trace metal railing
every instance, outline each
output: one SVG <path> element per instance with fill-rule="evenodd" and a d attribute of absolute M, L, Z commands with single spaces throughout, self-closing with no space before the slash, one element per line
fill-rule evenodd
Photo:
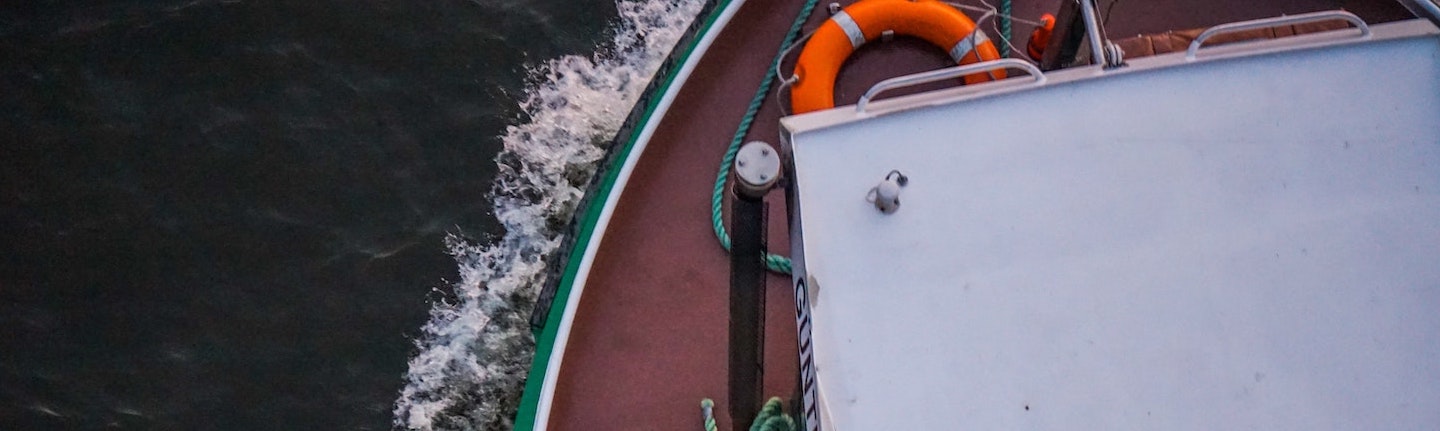
<path fill-rule="evenodd" d="M 856 106 L 857 113 L 864 114 L 870 101 L 882 92 L 893 89 L 950 79 L 966 75 L 1004 69 L 1019 69 L 1025 71 L 1034 78 L 1030 85 L 1039 85 L 1044 83 L 1046 78 L 1038 67 L 1029 62 L 1017 59 L 1000 59 L 947 68 L 897 77 L 884 80 L 874 85 L 862 95 Z"/>
<path fill-rule="evenodd" d="M 1213 36 L 1226 33 L 1289 25 L 1336 20 L 1345 20 L 1360 29 L 1359 38 L 1368 38 L 1372 34 L 1369 26 L 1359 17 L 1348 12 L 1335 10 L 1269 18 L 1223 24 L 1211 27 L 1205 30 L 1190 43 L 1185 56 L 1187 61 L 1194 61 L 1204 42 Z"/>

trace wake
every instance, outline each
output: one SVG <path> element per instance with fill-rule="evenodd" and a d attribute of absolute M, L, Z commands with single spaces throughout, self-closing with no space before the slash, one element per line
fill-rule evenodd
<path fill-rule="evenodd" d="M 435 302 L 417 343 L 418 353 L 408 362 L 407 382 L 394 406 L 394 426 L 420 430 L 480 430 L 511 429 L 535 348 L 527 320 L 546 277 L 546 258 L 560 246 L 562 232 L 579 204 L 587 184 L 610 141 L 660 65 L 701 8 L 703 0 L 638 0 L 618 2 L 619 16 L 611 43 L 591 57 L 569 56 L 555 59 L 531 70 L 532 81 L 520 105 L 527 121 L 507 128 L 503 151 L 495 158 L 500 170 L 490 194 L 497 219 L 507 232 L 494 244 L 471 244 L 452 234 L 445 243 L 459 264 L 460 281 L 452 286 L 456 300 Z"/>

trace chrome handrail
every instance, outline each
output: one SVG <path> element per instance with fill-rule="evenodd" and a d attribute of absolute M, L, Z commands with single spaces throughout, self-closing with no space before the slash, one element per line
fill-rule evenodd
<path fill-rule="evenodd" d="M 1440 3 L 1437 3 L 1431 0 L 1423 0 L 1403 1 L 1400 2 L 1408 8 L 1409 8 L 1412 3 L 1426 13 L 1428 13 L 1433 21 L 1440 25 Z M 1416 16 L 1420 15 L 1417 11 Z"/>
<path fill-rule="evenodd" d="M 1367 38 L 1371 35 L 1371 31 L 1367 24 L 1360 18 L 1352 13 L 1337 10 L 1335 11 L 1325 11 L 1294 15 L 1237 22 L 1219 25 L 1206 29 L 1189 45 L 1185 57 L 1187 61 L 1193 61 L 1205 40 L 1215 35 L 1230 32 L 1297 24 L 1335 20 L 1345 20 L 1360 29 L 1360 38 Z"/>
<path fill-rule="evenodd" d="M 1031 85 L 1043 84 L 1046 78 L 1038 67 L 1026 61 L 1010 58 L 982 62 L 890 78 L 877 83 L 864 93 L 856 105 L 857 112 L 862 114 L 866 112 L 866 107 L 870 101 L 881 92 L 903 87 L 939 81 L 980 72 L 1011 68 L 1024 70 L 1035 78 Z"/>

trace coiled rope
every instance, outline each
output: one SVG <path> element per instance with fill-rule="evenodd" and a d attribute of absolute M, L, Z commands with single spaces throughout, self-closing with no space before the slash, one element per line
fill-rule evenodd
<path fill-rule="evenodd" d="M 783 408 L 783 401 L 777 397 L 772 397 L 764 405 L 749 429 L 751 431 L 796 431 L 799 425 L 795 419 L 784 413 Z M 714 403 L 711 399 L 707 398 L 701 401 L 702 416 L 705 431 L 717 431 L 717 424 L 713 414 Z"/>
<path fill-rule="evenodd" d="M 817 4 L 819 0 L 807 0 L 786 35 L 771 66 L 767 71 L 749 105 L 720 164 L 711 198 L 712 223 L 716 237 L 727 252 L 731 249 L 731 239 L 724 226 L 722 214 L 722 199 L 730 167 L 763 102 L 771 87 L 785 53 L 794 42 L 805 22 Z M 789 275 L 792 271 L 790 258 L 784 256 L 767 253 L 764 258 L 767 268 L 772 271 Z"/>

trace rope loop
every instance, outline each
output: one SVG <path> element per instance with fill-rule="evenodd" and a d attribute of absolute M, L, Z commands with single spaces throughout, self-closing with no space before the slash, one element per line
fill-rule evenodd
<path fill-rule="evenodd" d="M 724 190 L 728 177 L 729 168 L 734 162 L 735 157 L 778 73 L 779 66 L 785 55 L 795 42 L 803 25 L 817 4 L 819 0 L 807 0 L 792 24 L 771 66 L 767 71 L 738 126 L 736 131 L 721 161 L 711 199 L 711 215 L 713 228 L 717 239 L 727 252 L 731 249 L 731 239 L 724 226 L 722 211 Z M 792 263 L 788 257 L 768 253 L 764 258 L 767 268 L 771 271 L 783 274 L 792 274 Z"/>

